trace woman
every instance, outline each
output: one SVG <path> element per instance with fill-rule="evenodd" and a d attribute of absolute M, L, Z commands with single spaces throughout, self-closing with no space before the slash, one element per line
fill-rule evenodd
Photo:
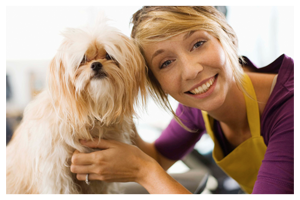
<path fill-rule="evenodd" d="M 97 142 L 82 141 L 82 145 L 103 150 L 88 154 L 75 152 L 72 159 L 71 171 L 77 174 L 78 180 L 85 180 L 87 173 L 90 180 L 98 180 L 123 182 L 134 181 L 145 187 L 149 193 L 191 193 L 168 175 L 165 171 L 173 164 L 191 151 L 196 143 L 206 131 L 211 136 L 215 144 L 213 155 L 215 161 L 226 173 L 237 181 L 246 193 L 294 193 L 294 149 L 293 145 L 294 141 L 294 64 L 292 59 L 287 56 L 283 55 L 267 66 L 259 69 L 246 57 L 239 57 L 237 53 L 237 38 L 233 30 L 227 23 L 224 17 L 213 7 L 174 7 L 152 6 L 144 7 L 133 15 L 133 23 L 132 36 L 143 53 L 149 69 L 148 74 L 149 87 L 152 95 L 156 101 L 173 112 L 174 118 L 156 141 L 151 144 L 144 142 L 137 134 L 136 141 L 137 147 L 113 141 L 103 140 L 98 145 Z M 180 103 L 175 114 L 168 101 L 169 94 Z"/>

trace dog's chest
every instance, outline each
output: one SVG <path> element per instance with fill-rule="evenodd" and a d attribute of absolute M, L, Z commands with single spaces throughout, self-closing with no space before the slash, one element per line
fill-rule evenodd
<path fill-rule="evenodd" d="M 130 137 L 130 130 L 126 130 L 126 128 L 121 126 L 107 127 L 101 126 L 103 127 L 97 126 L 96 126 L 90 130 L 90 133 L 93 138 L 98 138 L 111 140 L 115 140 L 126 143 L 131 143 L 128 141 Z"/>

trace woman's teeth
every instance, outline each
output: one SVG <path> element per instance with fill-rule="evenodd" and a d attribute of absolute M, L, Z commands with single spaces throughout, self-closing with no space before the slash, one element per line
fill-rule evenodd
<path fill-rule="evenodd" d="M 197 88 L 194 89 L 190 91 L 192 94 L 200 94 L 206 92 L 211 86 L 214 82 L 215 78 L 214 76 L 213 78 L 212 78 L 202 85 Z"/>

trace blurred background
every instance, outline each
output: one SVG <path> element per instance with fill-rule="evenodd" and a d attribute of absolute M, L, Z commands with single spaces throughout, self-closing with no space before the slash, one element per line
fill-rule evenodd
<path fill-rule="evenodd" d="M 104 12 L 107 17 L 111 19 L 110 24 L 116 27 L 129 37 L 132 28 L 129 24 L 132 14 L 142 7 L 140 6 L 134 6 L 74 7 L 26 7 L 6 7 L 6 142 L 8 142 L 13 132 L 22 118 L 24 108 L 33 97 L 45 87 L 46 82 L 46 70 L 50 61 L 54 56 L 62 40 L 60 33 L 67 27 L 78 27 L 84 25 L 95 18 L 99 11 Z M 262 6 L 258 7 L 250 6 L 216 6 L 220 11 L 224 13 L 229 23 L 236 32 L 239 40 L 239 54 L 246 56 L 254 62 L 258 67 L 262 67 L 270 63 L 282 54 L 286 54 L 294 59 L 294 7 L 277 6 Z M 204 135 L 200 141 L 196 144 L 194 152 L 182 161 L 178 161 L 168 172 L 173 173 L 183 173 L 188 171 L 192 168 L 199 168 L 210 171 L 212 175 L 209 179 L 207 193 L 236 193 L 239 189 L 238 185 L 231 179 L 222 174 L 213 164 L 211 157 L 211 151 L 213 148 L 213 144 L 208 135 Z M 141 112 L 139 118 L 135 119 L 139 133 L 145 141 L 152 142 L 157 138 L 170 121 L 173 116 L 159 107 L 149 98 L 147 108 L 147 112 Z M 170 99 L 173 108 L 176 109 L 178 104 L 174 99 Z M 201 162 L 195 164 L 192 160 L 195 158 Z"/>

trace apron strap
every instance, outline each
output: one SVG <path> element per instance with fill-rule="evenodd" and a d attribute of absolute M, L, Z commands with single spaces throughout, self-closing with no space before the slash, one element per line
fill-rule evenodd
<path fill-rule="evenodd" d="M 261 136 L 260 131 L 260 117 L 258 104 L 254 88 L 251 81 L 249 77 L 246 73 L 244 73 L 243 86 L 246 91 L 246 93 L 243 93 L 244 95 L 245 100 L 247 109 L 247 116 L 250 129 L 250 130 L 252 137 L 259 137 Z"/>
<path fill-rule="evenodd" d="M 252 137 L 248 139 L 238 146 L 229 154 L 224 157 L 224 154 L 213 132 L 213 128 L 214 119 L 208 115 L 206 111 L 202 111 L 203 118 L 205 123 L 206 130 L 214 142 L 213 158 L 218 166 L 228 175 L 238 182 L 242 189 L 248 193 L 251 193 L 257 178 L 257 175 L 259 170 L 267 148 L 264 142 L 263 138 L 260 134 L 260 119 L 258 103 L 257 101 L 255 92 L 250 79 L 247 74 L 244 74 L 243 83 L 243 87 L 245 90 L 244 96 L 246 105 L 247 113 L 247 118 L 249 125 Z"/>

